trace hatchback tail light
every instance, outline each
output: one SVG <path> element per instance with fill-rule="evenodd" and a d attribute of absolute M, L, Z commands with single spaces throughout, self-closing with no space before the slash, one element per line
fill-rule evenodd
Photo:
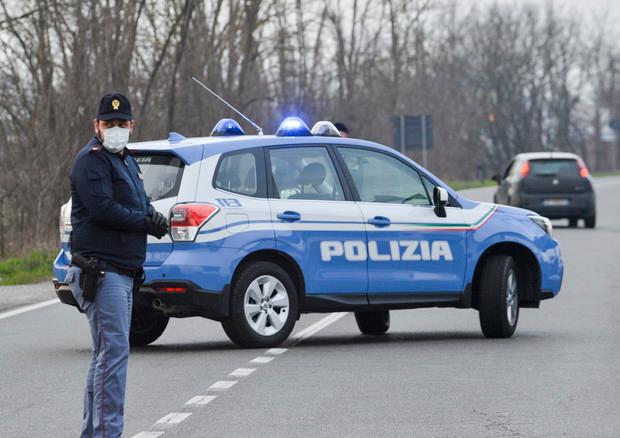
<path fill-rule="evenodd" d="M 529 162 L 527 161 L 525 161 L 521 166 L 519 170 L 519 173 L 521 177 L 524 177 L 528 175 L 530 170 Z"/>
<path fill-rule="evenodd" d="M 577 160 L 579 167 L 579 171 L 581 178 L 586 178 L 589 176 L 589 172 L 584 162 L 580 159 Z"/>
<path fill-rule="evenodd" d="M 219 212 L 219 207 L 212 204 L 204 203 L 185 203 L 176 205 L 171 209 L 170 224 L 170 233 L 173 241 L 194 241 L 201 227 Z"/>

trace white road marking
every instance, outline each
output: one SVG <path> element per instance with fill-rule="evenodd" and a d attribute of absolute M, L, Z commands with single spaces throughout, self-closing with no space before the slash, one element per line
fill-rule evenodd
<path fill-rule="evenodd" d="M 342 313 L 333 313 L 325 317 L 296 334 L 292 339 L 294 345 L 312 336 L 321 330 L 336 322 L 348 314 L 344 312 Z M 270 363 L 275 357 L 284 353 L 289 349 L 286 348 L 271 348 L 265 352 L 265 356 L 260 356 L 256 357 L 250 361 L 251 363 L 262 364 Z M 191 413 L 182 412 L 180 413 L 171 413 L 163 417 L 156 422 L 157 425 L 174 425 L 180 423 L 191 415 Z M 187 406 L 203 406 L 208 404 L 218 396 L 212 395 L 199 395 L 193 397 L 184 404 Z M 207 389 L 210 391 L 224 391 L 235 385 L 239 381 L 233 380 L 222 380 L 214 383 Z M 257 368 L 238 368 L 229 374 L 230 377 L 246 377 L 252 374 Z M 148 432 L 141 432 L 131 438 L 159 438 L 164 432 L 158 431 Z"/>
<path fill-rule="evenodd" d="M 321 330 L 332 324 L 336 322 L 348 314 L 348 312 L 341 312 L 339 313 L 332 313 L 326 317 L 320 320 L 301 331 L 296 334 L 293 338 L 294 344 L 296 344 L 312 336 Z"/>
<path fill-rule="evenodd" d="M 191 415 L 191 413 L 174 413 L 174 412 L 168 414 L 157 421 L 156 424 L 177 424 L 183 421 Z"/>
<path fill-rule="evenodd" d="M 54 298 L 49 300 L 34 304 L 28 305 L 11 310 L 0 313 L 0 320 L 4 319 L 34 310 L 49 306 L 60 302 L 58 298 Z"/>
<path fill-rule="evenodd" d="M 237 381 L 217 381 L 208 388 L 210 390 L 216 390 L 221 391 L 229 389 L 237 383 Z"/>
<path fill-rule="evenodd" d="M 239 368 L 229 374 L 229 376 L 234 377 L 246 377 L 253 373 L 256 369 L 254 368 Z"/>
<path fill-rule="evenodd" d="M 200 395 L 194 397 L 186 402 L 185 405 L 195 405 L 202 406 L 206 405 L 212 401 L 217 398 L 217 396 L 211 395 L 203 396 L 205 395 Z"/>
<path fill-rule="evenodd" d="M 140 432 L 132 437 L 133 438 L 157 438 L 164 434 L 164 432 L 162 431 L 142 431 L 144 432 Z"/>
<path fill-rule="evenodd" d="M 259 356 L 251 360 L 250 363 L 256 363 L 263 364 L 271 362 L 274 358 L 274 357 Z"/>

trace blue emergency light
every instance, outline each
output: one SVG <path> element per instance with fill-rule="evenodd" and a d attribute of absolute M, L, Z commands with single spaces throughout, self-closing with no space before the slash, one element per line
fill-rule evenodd
<path fill-rule="evenodd" d="M 315 136 L 340 137 L 341 137 L 339 130 L 335 126 L 332 122 L 328 121 L 317 121 L 311 130 L 311 134 Z"/>
<path fill-rule="evenodd" d="M 245 133 L 239 124 L 234 119 L 226 118 L 218 121 L 209 135 L 214 136 L 230 136 L 245 135 Z"/>
<path fill-rule="evenodd" d="M 285 136 L 289 137 L 310 136 L 312 135 L 308 127 L 300 118 L 296 117 L 286 117 L 278 128 L 275 135 L 284 137 Z"/>

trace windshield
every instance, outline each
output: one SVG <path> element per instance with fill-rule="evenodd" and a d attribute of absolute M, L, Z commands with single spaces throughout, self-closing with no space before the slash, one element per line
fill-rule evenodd
<path fill-rule="evenodd" d="M 147 196 L 153 201 L 177 196 L 181 180 L 184 165 L 179 158 L 171 155 L 140 155 L 135 157 L 143 175 L 143 180 Z"/>
<path fill-rule="evenodd" d="M 579 177 L 580 170 L 577 161 L 574 159 L 539 159 L 537 160 L 530 160 L 530 173 L 539 176 L 571 176 Z"/>

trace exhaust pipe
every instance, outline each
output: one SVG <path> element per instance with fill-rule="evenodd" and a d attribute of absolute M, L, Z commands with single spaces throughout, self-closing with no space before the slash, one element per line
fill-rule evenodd
<path fill-rule="evenodd" d="M 168 306 L 161 301 L 162 300 L 158 298 L 154 298 L 152 302 L 152 306 L 156 309 L 163 312 L 169 309 L 169 306 Z"/>

